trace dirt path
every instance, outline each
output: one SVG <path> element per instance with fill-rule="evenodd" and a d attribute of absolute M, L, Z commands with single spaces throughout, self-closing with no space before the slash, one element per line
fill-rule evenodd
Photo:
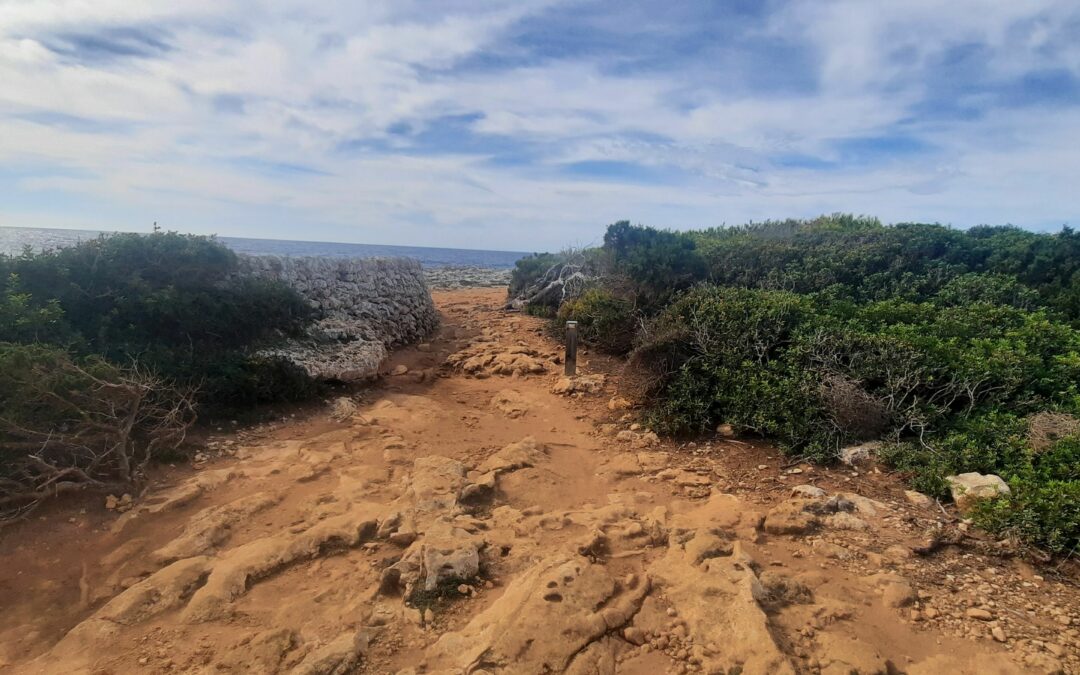
<path fill-rule="evenodd" d="M 912 553 L 945 518 L 937 505 L 912 506 L 892 479 L 872 471 L 831 471 L 792 465 L 768 448 L 724 438 L 673 448 L 636 426 L 602 376 L 611 363 L 585 355 L 581 379 L 560 383 L 557 346 L 541 335 L 541 321 L 498 311 L 501 289 L 435 293 L 445 325 L 433 343 L 395 354 L 385 381 L 353 406 L 341 401 L 326 413 L 222 442 L 198 470 L 173 469 L 125 512 L 51 510 L 42 519 L 5 533 L 0 543 L 0 673 L 631 673 L 955 673 L 1076 672 L 1080 608 L 1074 586 L 974 547 L 951 547 L 924 558 Z"/>

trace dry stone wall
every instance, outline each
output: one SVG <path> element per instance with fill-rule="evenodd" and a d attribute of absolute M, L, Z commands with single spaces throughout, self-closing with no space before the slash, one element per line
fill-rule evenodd
<path fill-rule="evenodd" d="M 349 381 L 375 374 L 388 349 L 422 340 L 437 327 L 438 317 L 426 283 L 423 270 L 418 261 L 404 258 L 358 258 L 241 256 L 241 274 L 284 282 L 293 288 L 323 314 L 310 339 L 266 354 L 285 358 L 304 368 L 312 377 Z"/>

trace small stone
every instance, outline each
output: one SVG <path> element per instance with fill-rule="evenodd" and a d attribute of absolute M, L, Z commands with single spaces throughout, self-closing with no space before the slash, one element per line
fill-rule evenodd
<path fill-rule="evenodd" d="M 983 621 L 990 621 L 994 619 L 994 615 L 986 609 L 978 608 L 970 608 L 965 611 L 967 617 Z"/>
<path fill-rule="evenodd" d="M 643 630 L 639 627 L 633 626 L 629 626 L 623 630 L 623 635 L 626 640 L 632 644 L 637 645 L 642 645 L 645 641 L 645 635 Z"/>
<path fill-rule="evenodd" d="M 395 366 L 392 371 L 392 375 L 396 376 L 400 376 L 405 374 L 409 372 L 409 370 L 407 366 L 403 364 L 398 364 L 400 365 Z"/>
<path fill-rule="evenodd" d="M 912 490 L 905 490 L 904 493 L 905 497 L 910 504 L 922 508 L 928 508 L 934 505 L 934 500 L 922 493 Z"/>
<path fill-rule="evenodd" d="M 666 611 L 667 616 L 672 617 L 676 617 L 678 614 L 677 610 L 673 607 L 669 607 Z"/>
<path fill-rule="evenodd" d="M 1007 641 L 1007 637 L 1005 632 L 1000 626 L 996 626 L 991 630 L 991 634 L 994 640 L 1001 643 L 1005 643 Z"/>
<path fill-rule="evenodd" d="M 984 475 L 976 472 L 972 472 L 951 476 L 947 476 L 945 480 L 949 484 L 952 497 L 961 513 L 966 513 L 981 499 L 993 498 L 1010 494 L 1010 489 L 1003 479 L 997 475 L 989 474 Z"/>
<path fill-rule="evenodd" d="M 809 499 L 817 499 L 826 495 L 826 491 L 815 485 L 797 485 L 792 488 L 792 497 L 805 497 Z"/>
<path fill-rule="evenodd" d="M 840 461 L 850 466 L 869 461 L 872 456 L 881 446 L 881 442 L 872 442 L 859 445 L 842 448 L 839 452 Z"/>

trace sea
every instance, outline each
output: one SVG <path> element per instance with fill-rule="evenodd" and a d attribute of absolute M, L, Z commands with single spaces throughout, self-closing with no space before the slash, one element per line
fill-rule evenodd
<path fill-rule="evenodd" d="M 516 261 L 529 254 L 522 252 L 464 249 L 301 241 L 228 237 L 216 237 L 220 242 L 238 253 L 257 255 L 351 257 L 403 257 L 416 258 L 425 268 L 462 267 L 474 267 L 492 269 L 511 269 Z M 98 231 L 11 227 L 0 227 L 0 254 L 20 254 L 27 246 L 36 251 L 68 246 L 106 234 Z"/>

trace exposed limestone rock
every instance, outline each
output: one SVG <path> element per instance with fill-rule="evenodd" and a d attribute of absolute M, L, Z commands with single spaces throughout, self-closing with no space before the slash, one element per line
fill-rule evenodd
<path fill-rule="evenodd" d="M 604 375 L 600 374 L 594 375 L 580 375 L 573 377 L 563 377 L 557 380 L 552 387 L 552 393 L 566 395 L 576 393 L 595 393 L 602 390 L 606 379 Z"/>
<path fill-rule="evenodd" d="M 819 646 L 822 655 L 820 659 L 822 675 L 851 675 L 855 673 L 862 675 L 886 675 L 890 669 L 884 658 L 876 648 L 845 636 L 827 632 L 818 636 Z"/>
<path fill-rule="evenodd" d="M 795 497 L 816 498 L 824 497 L 827 495 L 826 491 L 819 487 L 812 485 L 800 485 L 793 488 L 792 487 L 791 496 Z"/>
<path fill-rule="evenodd" d="M 990 474 L 985 475 L 974 472 L 946 477 L 954 501 L 961 512 L 967 512 L 981 499 L 995 498 L 1004 495 L 1010 494 L 1010 489 L 1003 479 L 996 475 Z"/>
<path fill-rule="evenodd" d="M 513 390 L 505 389 L 498 392 L 491 400 L 491 407 L 512 419 L 520 418 L 527 413 L 529 408 L 524 398 L 519 392 Z"/>
<path fill-rule="evenodd" d="M 935 502 L 928 496 L 920 492 L 912 490 L 905 490 L 904 495 L 908 502 L 914 506 L 922 508 L 929 508 L 933 506 Z"/>
<path fill-rule="evenodd" d="M 229 481 L 243 476 L 244 472 L 234 467 L 225 469 L 201 471 L 193 480 L 187 481 L 176 487 L 169 489 L 142 501 L 135 507 L 117 519 L 111 528 L 112 532 L 121 532 L 132 521 L 146 514 L 157 514 L 181 507 L 192 502 L 205 493 L 215 489 Z"/>
<path fill-rule="evenodd" d="M 858 464 L 867 462 L 875 456 L 882 444 L 877 441 L 852 446 L 848 446 L 839 450 L 839 457 L 842 462 L 850 466 L 854 466 Z"/>
<path fill-rule="evenodd" d="M 652 447 L 659 444 L 659 439 L 658 435 L 651 431 L 640 432 L 631 430 L 622 430 L 616 436 L 616 440 L 622 442 L 630 444 L 633 448 L 645 448 Z"/>
<path fill-rule="evenodd" d="M 423 538 L 413 542 L 398 561 L 384 571 L 380 589 L 386 593 L 400 592 L 408 599 L 415 599 L 420 592 L 435 593 L 449 582 L 453 586 L 472 579 L 479 573 L 480 553 L 486 544 L 483 538 L 446 521 L 438 521 L 425 530 Z"/>
<path fill-rule="evenodd" d="M 868 580 L 880 590 L 884 604 L 889 607 L 896 608 L 901 608 L 910 606 L 918 600 L 918 596 L 908 581 L 897 574 L 883 573 L 871 576 Z"/>
<path fill-rule="evenodd" d="M 353 672 L 361 657 L 367 651 L 369 638 L 365 631 L 358 632 L 345 632 L 327 644 L 310 652 L 299 665 L 290 671 L 290 675 L 344 675 Z"/>
<path fill-rule="evenodd" d="M 208 553 L 227 539 L 233 525 L 279 502 L 282 496 L 263 493 L 256 493 L 223 505 L 205 509 L 192 517 L 181 534 L 168 544 L 153 553 L 152 558 L 161 563 L 168 563 L 180 559 Z"/>
<path fill-rule="evenodd" d="M 608 633 L 626 625 L 637 611 L 650 588 L 648 579 L 641 580 L 634 588 L 626 588 L 612 576 L 606 567 L 575 556 L 557 555 L 540 562 L 514 579 L 495 603 L 475 617 L 462 630 L 445 634 L 427 651 L 431 672 L 447 675 L 461 671 L 475 673 L 481 670 L 530 673 L 551 672 L 593 672 L 574 662 L 580 657 L 594 664 L 612 645 L 597 645 L 599 652 L 587 649 Z"/>
<path fill-rule="evenodd" d="M 300 646 L 301 640 L 297 632 L 289 628 L 277 628 L 261 632 L 230 648 L 220 659 L 221 670 L 243 672 L 277 673 L 290 652 Z"/>
<path fill-rule="evenodd" d="M 697 560 L 695 553 L 673 546 L 648 569 L 664 595 L 678 610 L 679 617 L 686 622 L 689 636 L 698 644 L 723 644 L 722 653 L 702 653 L 701 664 L 704 672 L 728 672 L 731 666 L 746 674 L 794 674 L 794 669 L 771 635 L 766 615 L 758 603 L 768 597 L 752 568 L 752 562 L 735 541 L 731 555 Z"/>
<path fill-rule="evenodd" d="M 352 506 L 349 511 L 339 516 L 327 518 L 296 534 L 287 533 L 261 538 L 229 550 L 214 564 L 205 584 L 193 596 L 182 613 L 183 620 L 190 623 L 201 622 L 217 618 L 227 613 L 229 603 L 247 590 L 251 581 L 305 557 L 311 557 L 329 548 L 345 548 L 357 546 L 376 534 L 380 506 L 360 503 Z"/>
<path fill-rule="evenodd" d="M 527 437 L 521 441 L 507 445 L 487 459 L 477 467 L 477 471 L 484 473 L 494 472 L 499 473 L 535 466 L 548 458 L 548 449 L 531 437 Z"/>
<path fill-rule="evenodd" d="M 115 597 L 87 619 L 79 623 L 42 658 L 43 664 L 56 660 L 83 660 L 94 646 L 111 641 L 120 631 L 121 627 L 135 624 L 182 604 L 192 591 L 200 586 L 213 564 L 213 559 L 201 556 L 177 561 L 134 585 Z"/>
<path fill-rule="evenodd" d="M 286 346 L 260 352 L 264 358 L 285 360 L 317 379 L 350 382 L 374 376 L 387 356 L 387 348 L 418 341 L 431 333 L 438 324 L 438 318 L 418 262 L 410 259 L 249 256 L 240 256 L 240 274 L 283 282 L 293 288 L 323 315 L 304 340 L 292 340 Z"/>
<path fill-rule="evenodd" d="M 261 351 L 257 355 L 267 359 L 281 359 L 296 366 L 311 378 L 330 381 L 353 382 L 364 380 L 377 374 L 380 366 L 387 359 L 388 351 L 383 343 L 356 339 L 344 342 L 333 341 L 325 338 L 319 332 L 320 324 L 316 324 L 311 338 L 304 341 L 292 341 L 285 346 Z"/>
<path fill-rule="evenodd" d="M 477 340 L 464 349 L 447 356 L 446 364 L 478 377 L 485 377 L 493 375 L 522 376 L 546 372 L 547 367 L 535 350 L 527 347 L 516 346 L 505 349 L 493 342 Z"/>
<path fill-rule="evenodd" d="M 770 534 L 783 535 L 787 534 L 794 535 L 805 534 L 821 523 L 815 514 L 807 510 L 807 502 L 803 499 L 790 499 L 774 507 L 766 514 L 764 526 L 764 530 Z"/>
<path fill-rule="evenodd" d="M 330 412 L 330 417 L 337 421 L 345 421 L 352 417 L 357 412 L 357 406 L 356 401 L 348 397 L 338 397 L 332 402 Z"/>

